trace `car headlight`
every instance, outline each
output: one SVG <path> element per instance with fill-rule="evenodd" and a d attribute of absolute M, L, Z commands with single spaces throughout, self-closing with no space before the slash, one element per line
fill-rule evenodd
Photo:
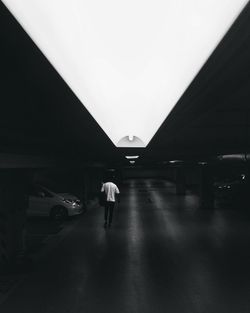
<path fill-rule="evenodd" d="M 64 202 L 69 203 L 74 203 L 74 201 L 70 199 L 63 199 Z"/>

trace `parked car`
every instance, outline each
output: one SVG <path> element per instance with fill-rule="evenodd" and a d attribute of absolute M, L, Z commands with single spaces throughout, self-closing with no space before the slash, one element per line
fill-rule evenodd
<path fill-rule="evenodd" d="M 27 212 L 27 216 L 48 216 L 55 220 L 64 219 L 70 216 L 81 214 L 83 211 L 83 205 L 79 199 L 75 196 L 71 194 L 67 193 L 56 193 L 43 186 L 39 185 L 33 185 L 29 195 L 29 204 Z"/>
<path fill-rule="evenodd" d="M 246 174 L 243 173 L 233 177 L 228 177 L 221 180 L 219 180 L 214 183 L 215 195 L 216 199 L 222 204 L 229 205 L 233 205 L 237 204 L 241 206 L 246 206 L 244 205 L 248 203 L 249 191 L 249 186 L 247 178 L 246 179 Z"/>

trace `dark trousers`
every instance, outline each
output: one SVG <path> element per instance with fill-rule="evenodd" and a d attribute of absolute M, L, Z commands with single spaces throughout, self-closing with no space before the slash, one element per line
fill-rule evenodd
<path fill-rule="evenodd" d="M 105 211 L 104 215 L 105 223 L 109 222 L 107 223 L 111 224 L 112 222 L 113 213 L 115 202 L 107 201 L 106 200 L 105 207 Z"/>

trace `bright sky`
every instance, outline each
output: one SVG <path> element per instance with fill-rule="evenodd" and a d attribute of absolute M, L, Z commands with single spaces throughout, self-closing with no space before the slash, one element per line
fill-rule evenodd
<path fill-rule="evenodd" d="M 2 0 L 5 4 L 87 109 L 110 138 L 116 146 L 146 146 L 215 48 L 246 4 L 248 0 L 96 0 Z"/>

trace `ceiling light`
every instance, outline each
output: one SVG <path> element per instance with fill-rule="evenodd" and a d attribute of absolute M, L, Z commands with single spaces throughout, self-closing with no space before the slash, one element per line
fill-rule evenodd
<path fill-rule="evenodd" d="M 138 148 L 139 147 L 145 147 L 145 143 L 139 138 L 137 136 L 133 136 L 133 138 L 128 136 L 124 136 L 126 137 L 121 138 L 116 145 L 118 147 L 130 147 L 130 148 L 134 147 Z"/>
<path fill-rule="evenodd" d="M 135 164 L 135 161 L 132 160 L 128 162 L 130 162 L 130 164 Z"/>
<path fill-rule="evenodd" d="M 133 156 L 124 156 L 128 159 L 136 159 L 140 157 L 137 155 Z"/>
<path fill-rule="evenodd" d="M 82 0 L 35 0 L 2 0 L 69 86 L 117 147 L 145 147 L 148 143 L 216 47 L 249 0 L 211 0 L 207 1 L 195 0 L 181 0 L 177 1 L 163 0 L 130 0 L 126 1 L 118 0 Z M 126 140 L 127 134 L 134 134 Z"/>
<path fill-rule="evenodd" d="M 201 161 L 197 163 L 200 165 L 207 165 L 208 163 L 204 161 Z"/>
<path fill-rule="evenodd" d="M 168 162 L 172 164 L 178 163 L 182 163 L 184 161 L 180 160 L 172 160 Z"/>
<path fill-rule="evenodd" d="M 221 155 L 217 156 L 217 159 L 220 160 L 225 160 L 232 161 L 230 160 L 247 161 L 248 159 L 248 154 L 243 154 L 243 153 L 241 154 L 229 154 Z"/>

